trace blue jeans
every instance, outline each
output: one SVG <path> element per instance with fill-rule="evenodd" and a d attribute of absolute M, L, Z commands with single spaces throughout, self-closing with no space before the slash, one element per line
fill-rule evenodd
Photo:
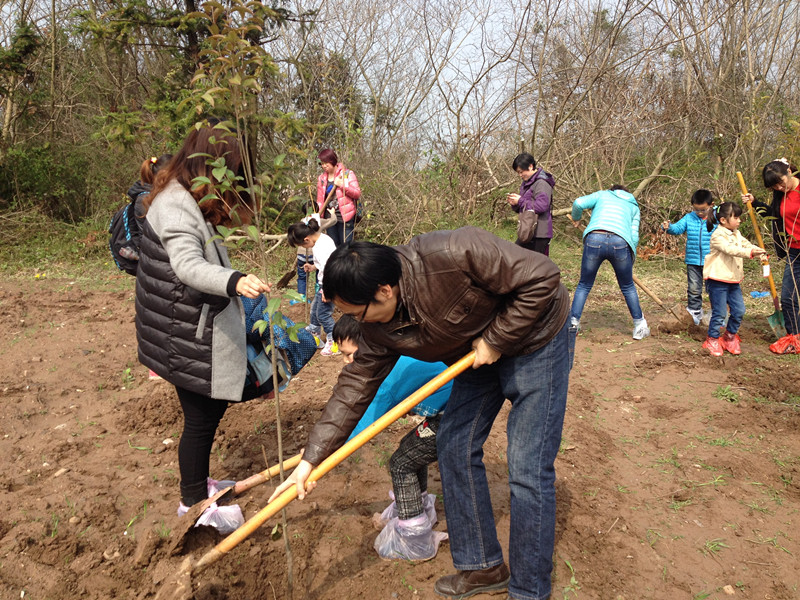
<path fill-rule="evenodd" d="M 593 287 L 598 270 L 604 261 L 608 259 L 614 270 L 618 284 L 627 304 L 630 313 L 633 319 L 642 319 L 643 315 L 633 278 L 634 253 L 622 237 L 615 234 L 602 232 L 590 232 L 584 239 L 584 249 L 582 257 L 580 280 L 574 294 L 571 312 L 571 317 L 579 320 L 589 293 Z"/>
<path fill-rule="evenodd" d="M 503 552 L 498 541 L 483 457 L 483 445 L 506 398 L 512 403 L 506 427 L 508 443 L 507 457 L 511 500 L 509 553 L 511 576 L 508 594 L 518 600 L 537 600 L 547 598 L 551 591 L 552 554 L 554 550 L 556 506 L 554 462 L 559 450 L 566 404 L 571 352 L 574 348 L 575 334 L 566 323 L 558 334 L 542 348 L 526 355 L 501 357 L 496 363 L 465 372 L 456 378 L 437 435 L 438 453 L 452 557 L 456 570 L 484 569 L 503 563 Z"/>
<path fill-rule="evenodd" d="M 297 285 L 297 290 L 299 294 L 304 295 L 306 294 L 307 284 L 307 274 L 303 267 L 308 262 L 305 254 L 297 254 L 297 272 L 298 276 Z M 307 258 L 311 259 L 313 255 L 309 254 Z"/>
<path fill-rule="evenodd" d="M 740 285 L 736 283 L 729 283 L 708 279 L 706 283 L 712 310 L 708 331 L 708 337 L 719 338 L 720 334 L 720 329 L 723 325 L 725 317 L 729 310 L 729 316 L 726 329 L 728 333 L 733 334 L 737 333 L 746 310 Z"/>
<path fill-rule="evenodd" d="M 800 286 L 800 249 L 789 248 L 784 272 L 781 293 L 781 307 L 784 317 L 787 333 L 794 334 L 800 333 L 798 329 L 800 317 L 800 301 L 798 289 Z"/>
<path fill-rule="evenodd" d="M 703 266 L 686 264 L 688 285 L 687 288 L 687 306 L 690 311 L 698 311 L 702 310 L 703 276 Z"/>
<path fill-rule="evenodd" d="M 310 310 L 310 324 L 314 327 L 322 327 L 326 334 L 331 335 L 335 324 L 333 316 L 334 304 L 331 302 L 322 302 L 322 293 L 317 293 L 314 297 Z"/>
<path fill-rule="evenodd" d="M 332 238 L 337 248 L 347 242 L 352 241 L 353 237 L 354 222 L 354 218 L 350 221 L 346 223 L 343 223 L 341 215 L 337 209 L 336 215 L 338 219 L 337 223 L 325 231 L 328 236 Z"/>

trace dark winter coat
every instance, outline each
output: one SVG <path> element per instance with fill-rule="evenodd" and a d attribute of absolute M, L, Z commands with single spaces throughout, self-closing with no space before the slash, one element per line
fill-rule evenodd
<path fill-rule="evenodd" d="M 217 240 L 209 242 L 216 232 L 205 220 L 196 201 L 185 188 L 173 180 L 153 201 L 144 222 L 136 289 L 136 326 L 140 361 L 172 384 L 215 399 L 241 401 L 247 367 L 244 310 L 235 292 L 236 283 L 242 274 L 231 269 L 226 249 Z"/>

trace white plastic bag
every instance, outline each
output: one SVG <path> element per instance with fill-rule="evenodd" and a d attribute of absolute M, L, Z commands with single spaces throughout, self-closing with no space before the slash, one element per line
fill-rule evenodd
<path fill-rule="evenodd" d="M 372 519 L 373 524 L 377 530 L 383 529 L 390 520 L 398 517 L 394 492 L 389 490 L 389 496 L 393 502 L 381 513 L 374 513 Z M 423 492 L 422 496 L 423 509 L 429 521 L 433 527 L 438 521 L 435 505 L 436 496 L 427 492 Z"/>
<path fill-rule="evenodd" d="M 392 518 L 378 535 L 375 541 L 374 546 L 380 557 L 386 559 L 403 559 L 411 561 L 424 561 L 434 558 L 442 541 L 448 539 L 448 533 L 434 531 L 427 515 L 424 513 L 410 520 L 401 520 L 396 517 Z"/>
<path fill-rule="evenodd" d="M 218 530 L 221 534 L 227 535 L 239 528 L 244 522 L 243 514 L 239 505 L 235 504 L 233 505 L 219 506 L 214 502 L 210 507 L 203 512 L 195 524 L 195 527 L 203 525 L 213 527 Z"/>

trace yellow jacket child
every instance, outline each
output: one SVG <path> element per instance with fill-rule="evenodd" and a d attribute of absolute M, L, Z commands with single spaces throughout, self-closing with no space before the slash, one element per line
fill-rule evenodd
<path fill-rule="evenodd" d="M 711 236 L 710 245 L 710 251 L 705 260 L 703 271 L 704 280 L 710 279 L 727 283 L 740 283 L 743 278 L 743 258 L 753 258 L 754 252 L 759 253 L 760 249 L 743 237 L 738 230 L 731 230 L 725 227 L 718 227 Z"/>
<path fill-rule="evenodd" d="M 743 258 L 753 258 L 767 253 L 764 250 L 752 244 L 737 231 L 741 222 L 742 207 L 736 203 L 724 202 L 707 216 L 707 228 L 711 229 L 715 223 L 720 224 L 710 238 L 710 252 L 706 257 L 703 273 L 712 308 L 707 340 L 701 345 L 713 356 L 722 356 L 725 350 L 736 356 L 741 353 L 740 338 L 738 334 L 746 309 L 740 285 L 743 275 Z M 728 313 L 727 324 L 724 317 Z"/>

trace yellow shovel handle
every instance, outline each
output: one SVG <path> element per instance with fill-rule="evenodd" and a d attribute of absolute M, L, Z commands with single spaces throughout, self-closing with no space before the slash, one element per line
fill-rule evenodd
<path fill-rule="evenodd" d="M 747 201 L 746 204 L 758 245 L 762 249 L 766 250 L 753 207 L 751 202 Z M 779 306 L 777 299 L 777 292 L 773 277 L 770 272 L 768 279 L 771 294 L 777 310 Z M 742 193 L 747 196 L 748 192 L 742 173 L 737 171 L 736 173 Z"/>
<path fill-rule="evenodd" d="M 236 483 L 234 487 L 234 494 L 238 496 L 256 486 L 266 482 L 276 477 L 280 472 L 280 465 L 276 465 Z M 298 454 L 290 458 L 286 459 L 283 463 L 284 470 L 292 469 L 298 465 L 302 458 L 302 454 Z"/>
<path fill-rule="evenodd" d="M 472 366 L 476 353 L 472 351 L 409 396 L 370 425 L 327 458 L 310 473 L 307 482 L 316 481 L 327 473 L 395 421 L 403 416 L 435 391 Z M 297 495 L 297 485 L 293 485 L 262 509 L 203 556 L 192 569 L 196 572 L 213 563 L 249 536 L 265 522 L 289 504 Z"/>

